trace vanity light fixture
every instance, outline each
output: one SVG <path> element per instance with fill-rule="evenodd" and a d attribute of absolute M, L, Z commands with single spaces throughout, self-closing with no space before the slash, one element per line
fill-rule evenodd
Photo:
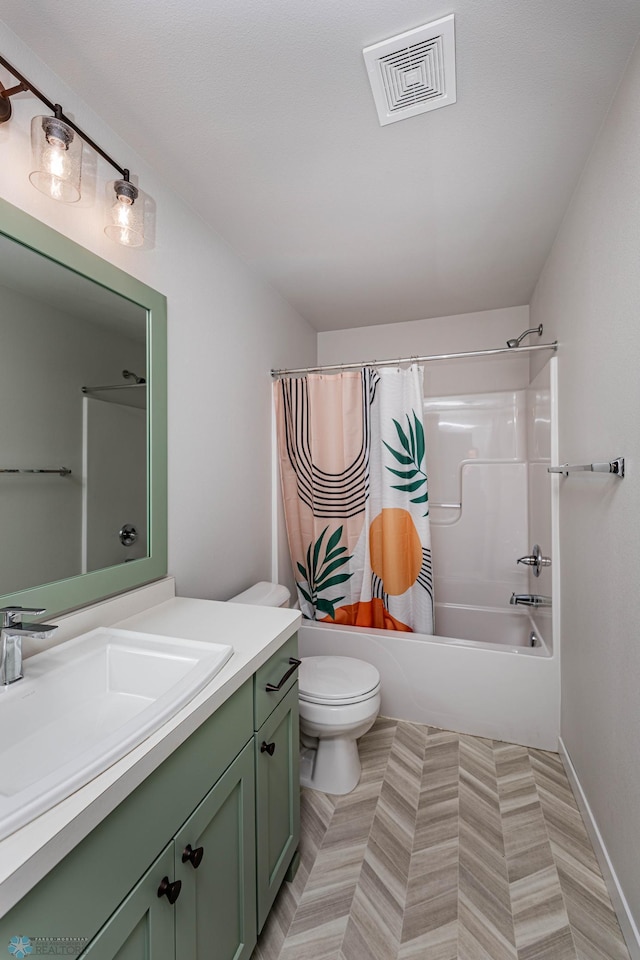
<path fill-rule="evenodd" d="M 144 241 L 144 199 L 137 187 L 129 181 L 124 179 L 107 182 L 106 189 L 107 221 L 105 228 L 106 235 L 117 242 L 129 246 L 140 246 Z"/>
<path fill-rule="evenodd" d="M 109 238 L 125 246 L 140 246 L 144 243 L 147 214 L 151 204 L 145 203 L 146 195 L 130 181 L 129 170 L 119 165 L 79 127 L 63 113 L 61 106 L 50 101 L 8 61 L 0 55 L 0 64 L 20 82 L 8 89 L 0 82 L 0 124 L 8 121 L 12 116 L 11 97 L 20 92 L 31 92 L 52 112 L 54 116 L 35 116 L 31 124 L 32 168 L 29 179 L 36 188 L 48 196 L 61 202 L 72 203 L 80 199 L 81 189 L 83 141 L 96 152 L 118 172 L 120 178 L 107 184 L 106 220 L 104 231 Z"/>
<path fill-rule="evenodd" d="M 29 176 L 31 183 L 44 194 L 62 202 L 73 203 L 81 198 L 82 141 L 62 118 L 62 109 L 56 106 L 56 113 L 53 117 L 45 116 L 37 116 L 32 119 L 31 125 L 32 171 Z"/>

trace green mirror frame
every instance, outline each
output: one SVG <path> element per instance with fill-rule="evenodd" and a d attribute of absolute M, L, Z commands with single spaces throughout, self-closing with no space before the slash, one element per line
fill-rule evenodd
<path fill-rule="evenodd" d="M 167 320 L 166 297 L 7 202 L 0 198 L 0 233 L 20 244 L 143 307 L 147 312 L 147 362 L 148 384 L 148 554 L 145 558 L 0 596 L 0 606 L 17 605 L 45 608 L 50 617 L 129 590 L 165 576 L 167 571 Z"/>

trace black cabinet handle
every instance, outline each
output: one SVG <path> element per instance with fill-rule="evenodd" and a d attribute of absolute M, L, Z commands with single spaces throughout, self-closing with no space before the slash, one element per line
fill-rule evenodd
<path fill-rule="evenodd" d="M 162 880 L 158 889 L 157 894 L 158 898 L 166 896 L 170 904 L 174 904 L 177 900 L 180 894 L 182 883 L 178 880 L 171 883 L 166 875 Z"/>
<path fill-rule="evenodd" d="M 267 752 L 269 756 L 273 756 L 276 746 L 275 742 L 268 743 L 265 741 L 263 741 L 260 748 L 261 753 Z"/>
<path fill-rule="evenodd" d="M 194 849 L 189 843 L 185 848 L 182 854 L 182 863 L 190 862 L 194 869 L 197 869 L 200 865 L 202 861 L 204 853 L 204 848 L 201 846 Z"/>
<path fill-rule="evenodd" d="M 291 657 L 289 659 L 290 668 L 285 673 L 278 684 L 267 683 L 264 689 L 268 692 L 278 692 L 285 683 L 298 668 L 301 664 L 301 660 Z"/>

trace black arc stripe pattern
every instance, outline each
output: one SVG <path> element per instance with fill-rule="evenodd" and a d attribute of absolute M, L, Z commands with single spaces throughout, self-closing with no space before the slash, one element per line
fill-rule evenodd
<path fill-rule="evenodd" d="M 285 378 L 280 381 L 280 389 L 283 403 L 286 453 L 296 478 L 299 499 L 310 508 L 315 517 L 344 519 L 355 516 L 364 511 L 369 492 L 370 472 L 370 412 L 379 379 L 378 373 L 372 368 L 365 368 L 360 372 L 362 396 L 361 446 L 352 462 L 340 473 L 331 473 L 320 469 L 313 462 L 311 450 L 308 378 Z"/>
<path fill-rule="evenodd" d="M 416 581 L 428 593 L 433 603 L 433 577 L 431 553 L 429 549 L 423 547 L 422 552 L 423 560 L 421 568 Z"/>
<path fill-rule="evenodd" d="M 389 603 L 388 594 L 384 590 L 384 585 L 382 579 L 374 573 L 372 571 L 371 582 L 371 590 L 372 598 L 376 598 L 381 600 L 385 609 L 388 610 Z"/>

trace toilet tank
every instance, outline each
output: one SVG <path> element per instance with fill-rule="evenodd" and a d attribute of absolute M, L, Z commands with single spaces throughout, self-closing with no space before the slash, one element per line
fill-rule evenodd
<path fill-rule="evenodd" d="M 259 605 L 275 607 L 289 607 L 290 595 L 289 591 L 285 586 L 271 582 L 263 581 L 255 584 L 246 590 L 230 598 L 228 602 L 253 605 Z"/>

